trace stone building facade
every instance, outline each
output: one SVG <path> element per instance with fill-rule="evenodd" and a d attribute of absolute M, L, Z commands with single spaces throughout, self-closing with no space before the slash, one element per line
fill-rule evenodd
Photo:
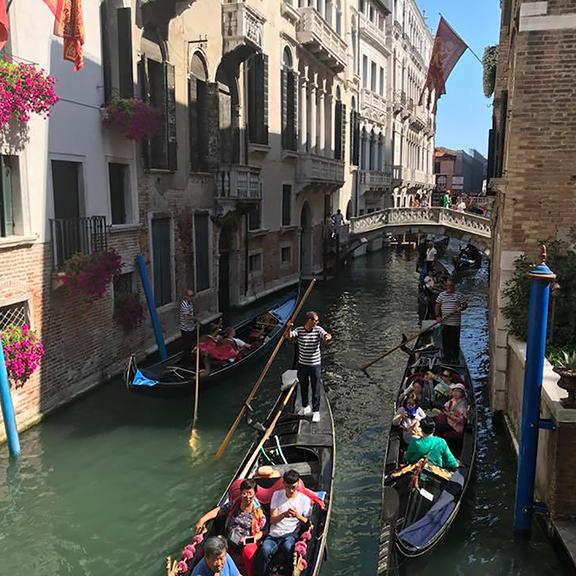
<path fill-rule="evenodd" d="M 434 174 L 436 179 L 436 190 L 440 192 L 449 191 L 453 198 L 461 194 L 470 195 L 477 195 L 482 193 L 483 185 L 486 175 L 487 160 L 476 150 L 470 150 L 468 154 L 465 150 L 453 150 L 443 147 L 436 147 L 435 152 Z"/>
<path fill-rule="evenodd" d="M 491 273 L 491 392 L 493 408 L 505 411 L 507 404 L 507 329 L 501 310 L 503 303 L 502 291 L 513 272 L 515 259 L 523 253 L 535 262 L 539 253 L 539 241 L 547 239 L 566 239 L 576 220 L 576 192 L 574 170 L 576 162 L 576 148 L 573 135 L 576 124 L 576 110 L 572 105 L 576 63 L 570 55 L 576 53 L 576 7 L 573 2 L 558 0 L 535 2 L 508 0 L 502 3 L 501 31 L 494 104 L 493 127 L 490 134 L 488 170 L 489 188 L 496 197 Z"/>

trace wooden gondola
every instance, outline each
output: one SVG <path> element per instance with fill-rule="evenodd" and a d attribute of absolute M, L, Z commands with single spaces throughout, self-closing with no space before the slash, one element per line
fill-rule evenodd
<path fill-rule="evenodd" d="M 458 365 L 442 365 L 439 330 L 431 330 L 419 338 L 410 355 L 407 367 L 398 394 L 396 404 L 400 402 L 407 383 L 417 374 L 423 374 L 430 370 L 437 373 L 448 368 L 464 384 L 469 407 L 469 412 L 463 436 L 446 440 L 460 464 L 457 470 L 451 473 L 427 464 L 422 469 L 422 463 L 418 466 L 403 466 L 403 458 L 406 447 L 403 441 L 401 429 L 391 426 L 385 460 L 385 467 L 383 479 L 383 499 L 378 574 L 396 573 L 398 566 L 403 565 L 406 558 L 417 557 L 430 551 L 448 531 L 458 513 L 471 477 L 476 452 L 477 432 L 477 413 L 472 381 L 464 358 L 461 352 Z"/>
<path fill-rule="evenodd" d="M 251 344 L 251 349 L 233 362 L 211 362 L 209 373 L 204 369 L 200 371 L 200 384 L 205 385 L 236 372 L 251 362 L 263 356 L 278 340 L 285 328 L 287 322 L 296 306 L 298 296 L 296 292 L 291 292 L 265 313 L 256 315 L 235 326 L 237 338 Z M 178 352 L 167 359 L 145 368 L 138 368 L 134 355 L 130 357 L 125 376 L 126 385 L 129 391 L 143 394 L 163 396 L 174 395 L 184 395 L 193 393 L 196 373 L 194 363 L 188 364 L 183 362 L 183 352 Z"/>
<path fill-rule="evenodd" d="M 327 397 L 322 389 L 320 411 L 323 417 L 319 423 L 313 423 L 308 419 L 296 415 L 297 405 L 295 386 L 282 392 L 263 425 L 265 430 L 255 439 L 224 493 L 217 504 L 222 507 L 237 492 L 240 479 L 253 478 L 257 481 L 257 496 L 264 508 L 269 526 L 269 504 L 272 492 L 282 487 L 281 475 L 292 468 L 298 472 L 306 488 L 318 495 L 318 501 L 314 503 L 310 519 L 311 527 L 309 535 L 303 535 L 307 548 L 305 557 L 282 558 L 277 555 L 270 567 L 269 576 L 318 576 L 325 556 L 326 543 L 332 508 L 332 494 L 335 466 L 335 442 L 333 418 Z M 202 557 L 202 546 L 198 536 L 190 545 L 195 552 L 193 557 L 186 560 L 186 565 L 178 564 L 168 559 L 168 575 L 188 576 Z M 210 525 L 203 538 L 224 533 L 224 519 L 217 517 Z M 283 381 L 295 381 L 296 371 L 287 371 L 283 377 Z M 263 467 L 268 468 L 266 476 L 258 476 Z M 269 475 L 270 467 L 276 472 L 274 476 Z"/>
<path fill-rule="evenodd" d="M 453 261 L 455 269 L 462 270 L 479 269 L 482 264 L 482 253 L 474 246 L 470 244 L 460 250 L 459 254 L 453 257 Z"/>

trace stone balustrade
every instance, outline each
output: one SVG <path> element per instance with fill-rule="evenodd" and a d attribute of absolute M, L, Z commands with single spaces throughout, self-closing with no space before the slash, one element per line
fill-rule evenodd
<path fill-rule="evenodd" d="M 300 182 L 309 183 L 324 183 L 338 185 L 344 184 L 344 162 L 330 158 L 312 154 L 305 153 L 300 155 L 297 172 L 297 178 Z"/>
<path fill-rule="evenodd" d="M 262 197 L 262 191 L 261 170 L 257 167 L 241 165 L 236 165 L 223 168 L 217 174 L 217 200 L 246 201 L 259 201 Z"/>
<path fill-rule="evenodd" d="M 265 20 L 254 8 L 242 1 L 230 2 L 222 5 L 222 24 L 224 47 L 224 54 L 232 52 L 241 46 L 249 46 L 257 50 L 261 50 L 263 43 L 263 25 Z"/>
<path fill-rule="evenodd" d="M 362 103 L 361 107 L 363 115 L 370 118 L 384 121 L 387 114 L 387 104 L 385 98 L 378 94 L 364 88 L 362 91 Z"/>

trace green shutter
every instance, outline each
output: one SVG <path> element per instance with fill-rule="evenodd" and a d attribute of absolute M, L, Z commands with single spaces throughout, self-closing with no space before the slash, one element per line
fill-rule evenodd
<path fill-rule="evenodd" d="M 119 86 L 119 92 L 121 97 L 126 98 L 132 98 L 134 95 L 132 43 L 132 25 L 131 8 L 117 8 L 118 42 Z"/>
<path fill-rule="evenodd" d="M 281 71 L 281 107 L 282 115 L 281 136 L 282 146 L 285 150 L 287 147 L 287 124 L 288 120 L 287 81 L 287 77 L 288 73 L 286 69 L 283 68 Z"/>
<path fill-rule="evenodd" d="M 269 76 L 268 55 L 262 55 L 262 76 L 263 80 L 262 91 L 263 89 L 262 100 L 263 104 L 262 108 L 261 131 L 261 139 L 260 143 L 267 145 L 269 140 L 269 99 L 268 95 L 269 89 L 268 85 L 269 83 Z"/>
<path fill-rule="evenodd" d="M 1 182 L 0 207 L 1 211 L 0 215 L 1 219 L 0 224 L 1 225 L 0 234 L 3 237 L 14 235 L 13 208 L 12 185 L 10 158 L 3 155 L 0 158 Z"/>
<path fill-rule="evenodd" d="M 104 96 L 104 101 L 106 105 L 111 101 L 112 97 L 111 63 L 108 14 L 107 2 L 103 1 L 100 5 L 100 16 L 101 38 L 102 63 Z"/>
<path fill-rule="evenodd" d="M 341 109 L 339 117 L 340 117 L 340 153 L 339 160 L 344 160 L 345 156 L 346 131 L 346 104 L 341 104 Z"/>
<path fill-rule="evenodd" d="M 150 98 L 148 72 L 147 59 L 143 55 L 138 64 L 138 74 L 140 93 L 140 97 L 144 102 L 149 103 Z M 149 139 L 142 140 L 142 154 L 144 166 L 145 169 L 149 169 L 151 164 L 150 157 L 150 143 Z"/>
<path fill-rule="evenodd" d="M 171 64 L 165 62 L 166 101 L 167 142 L 167 149 L 168 155 L 167 162 L 169 170 L 173 171 L 177 171 L 177 139 L 176 116 L 175 78 L 175 67 Z"/>

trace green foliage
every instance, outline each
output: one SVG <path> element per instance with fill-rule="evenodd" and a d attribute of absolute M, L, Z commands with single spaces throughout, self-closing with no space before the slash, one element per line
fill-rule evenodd
<path fill-rule="evenodd" d="M 576 372 L 576 350 L 569 351 L 561 349 L 557 349 L 548 355 L 548 359 L 553 365 L 556 368 L 563 370 Z"/>
<path fill-rule="evenodd" d="M 483 88 L 485 96 L 489 98 L 493 94 L 495 87 L 496 74 L 498 57 L 498 52 L 499 46 L 497 45 L 485 47 L 483 58 Z"/>
<path fill-rule="evenodd" d="M 576 252 L 567 242 L 555 240 L 546 243 L 548 251 L 547 265 L 556 273 L 560 288 L 556 295 L 551 298 L 550 322 L 549 327 L 550 344 L 555 348 L 565 348 L 572 349 L 576 348 Z M 527 339 L 528 317 L 529 283 L 527 273 L 531 265 L 524 255 L 515 261 L 515 273 L 505 286 L 504 293 L 507 303 L 503 310 L 503 314 L 508 323 L 508 328 L 513 335 L 523 340 Z"/>

